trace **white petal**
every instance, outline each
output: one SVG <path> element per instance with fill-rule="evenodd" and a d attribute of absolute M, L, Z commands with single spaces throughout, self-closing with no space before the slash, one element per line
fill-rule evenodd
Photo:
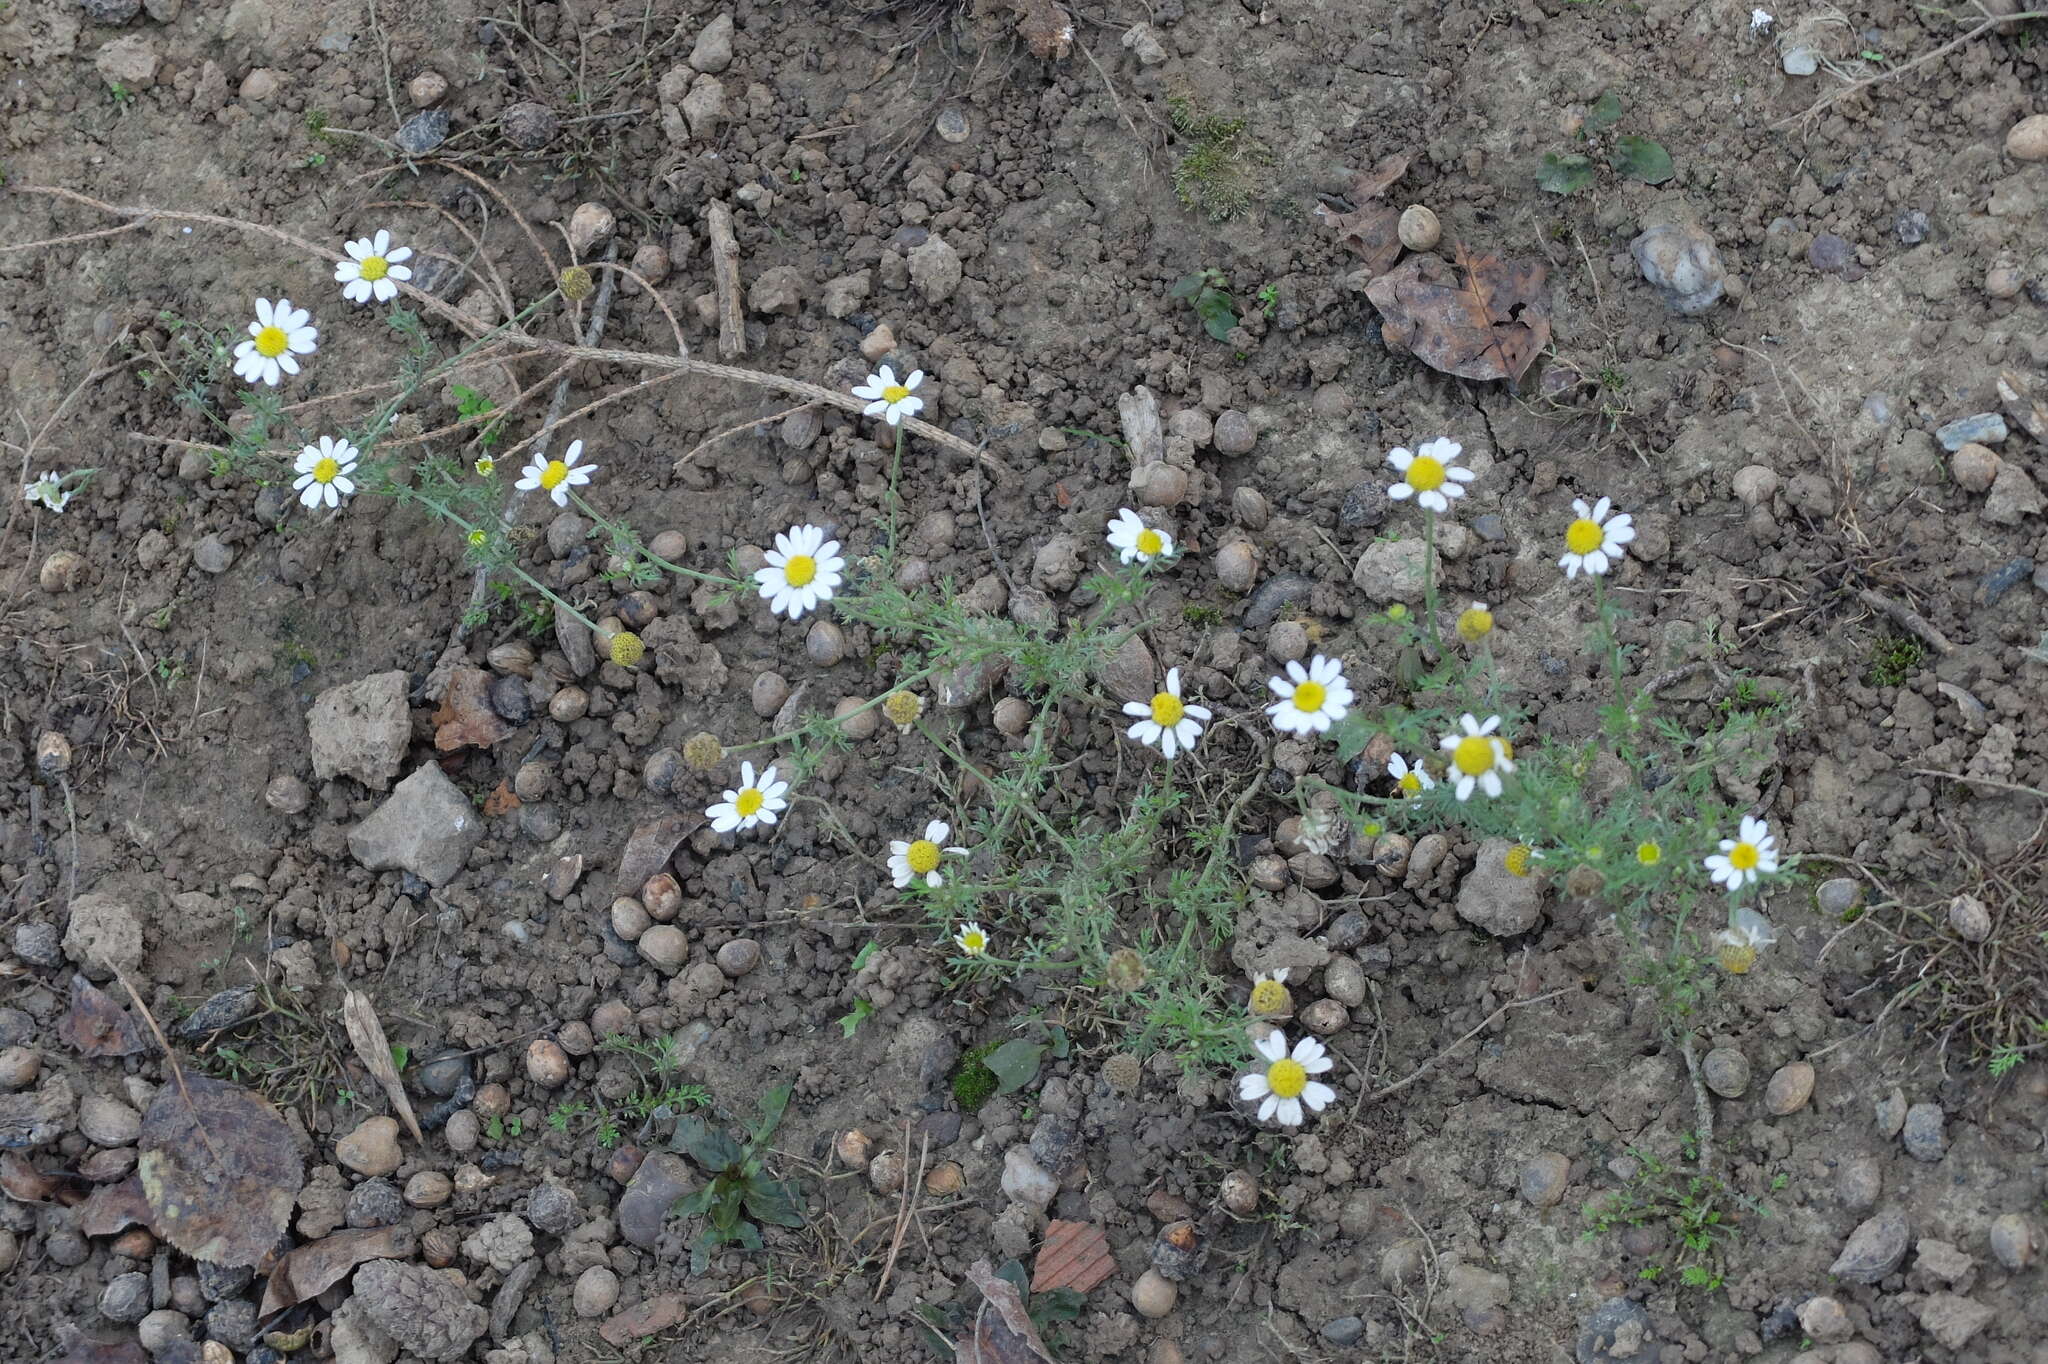
<path fill-rule="evenodd" d="M 1263 1122 L 1271 1118 L 1276 1110 L 1280 1107 L 1281 1101 L 1277 1096 L 1268 1092 L 1258 1110 L 1258 1120 Z"/>
<path fill-rule="evenodd" d="M 1252 1073 L 1239 1076 L 1239 1096 L 1241 1100 L 1248 1101 L 1260 1098 L 1269 1092 L 1268 1082 L 1264 1074 Z"/>
<path fill-rule="evenodd" d="M 1314 1111 L 1321 1111 L 1336 1100 L 1336 1092 L 1332 1087 L 1319 1082 L 1311 1081 L 1305 1085 L 1301 1098 L 1308 1108 Z"/>
<path fill-rule="evenodd" d="M 1405 483 L 1397 483 L 1388 488 L 1388 496 L 1395 500 L 1405 500 L 1415 495 L 1415 490 L 1409 485 Z"/>
<path fill-rule="evenodd" d="M 1255 1043 L 1255 1050 L 1269 1062 L 1277 1062 L 1286 1056 L 1288 1051 L 1284 1033 L 1278 1029 L 1272 1029 Z"/>
<path fill-rule="evenodd" d="M 1298 1127 L 1304 1122 L 1302 1108 L 1299 1098 L 1282 1100 L 1279 1104 L 1276 1115 L 1281 1123 L 1287 1126 Z"/>
<path fill-rule="evenodd" d="M 1396 447 L 1388 452 L 1387 463 L 1398 471 L 1406 472 L 1415 457 L 1407 448 Z"/>

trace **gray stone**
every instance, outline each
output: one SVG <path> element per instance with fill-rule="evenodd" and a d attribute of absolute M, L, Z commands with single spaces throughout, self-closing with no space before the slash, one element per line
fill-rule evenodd
<path fill-rule="evenodd" d="M 754 281 L 748 292 L 748 307 L 754 313 L 794 315 L 800 310 L 802 291 L 806 276 L 794 266 L 776 266 L 763 271 Z"/>
<path fill-rule="evenodd" d="M 1930 224 L 1928 215 L 1921 209 L 1902 210 L 1897 216 L 1894 223 L 1894 232 L 1901 244 L 1910 246 L 1919 244 L 1927 238 Z"/>
<path fill-rule="evenodd" d="M 2005 460 L 2000 463 L 1985 503 L 1979 512 L 1982 519 L 1994 525 L 2018 526 L 2026 517 L 2040 515 L 2048 503 L 2028 473 L 2014 460 Z"/>
<path fill-rule="evenodd" d="M 1809 1299 L 1798 1308 L 1797 1319 L 1805 1335 L 1818 1342 L 1830 1342 L 1845 1339 L 1854 1333 L 1854 1327 L 1841 1303 L 1833 1297 L 1817 1296 Z"/>
<path fill-rule="evenodd" d="M 1359 1316 L 1344 1316 L 1329 1321 L 1318 1331 L 1322 1338 L 1332 1345 L 1340 1347 L 1347 1347 L 1356 1343 L 1363 1337 L 1365 1326 Z"/>
<path fill-rule="evenodd" d="M 2036 1256 L 2037 1243 L 2032 1225 L 2024 1215 L 2008 1212 L 1994 1219 L 1989 1230 L 1989 1240 L 1994 1257 L 2008 1270 L 2018 1271 L 2027 1267 Z"/>
<path fill-rule="evenodd" d="M 135 18 L 142 8 L 142 0 L 80 0 L 80 7 L 88 20 L 94 23 L 113 26 L 123 25 Z"/>
<path fill-rule="evenodd" d="M 324 781 L 339 776 L 351 777 L 376 790 L 388 790 L 401 767 L 411 737 L 407 698 L 408 674 L 395 669 L 327 689 L 316 698 L 306 715 L 309 748 L 316 779 Z"/>
<path fill-rule="evenodd" d="M 665 1151 L 648 1155 L 621 1196 L 616 1212 L 620 1235 L 630 1244 L 646 1249 L 654 1246 L 675 1202 L 692 1191 L 694 1184 L 689 1168 L 680 1156 Z"/>
<path fill-rule="evenodd" d="M 1911 1237 L 1910 1224 L 1902 1208 L 1892 1207 L 1881 1211 L 1857 1225 L 1828 1271 L 1836 1277 L 1863 1284 L 1875 1284 L 1898 1267 L 1907 1251 Z"/>
<path fill-rule="evenodd" d="M 851 315 L 871 293 L 872 270 L 863 270 L 827 281 L 822 290 L 821 297 L 822 305 L 827 315 L 835 319 L 843 319 Z M 807 412 L 813 411 L 807 408 L 799 410 Z"/>
<path fill-rule="evenodd" d="M 2005 419 L 1999 413 L 1985 412 L 1957 419 L 1937 428 L 1935 436 L 1946 451 L 1954 453 L 1964 445 L 1972 442 L 1987 445 L 2001 444 L 2009 434 Z"/>
<path fill-rule="evenodd" d="M 1058 1191 L 1058 1181 L 1038 1163 L 1027 1146 L 1019 1145 L 1006 1151 L 1001 1187 L 1006 1196 L 1017 1202 L 1041 1209 L 1051 1203 Z"/>
<path fill-rule="evenodd" d="M 47 968 L 60 966 L 64 960 L 61 935 L 54 924 L 46 921 L 32 921 L 17 924 L 13 936 L 13 951 L 22 961 L 32 966 Z"/>
<path fill-rule="evenodd" d="M 1257 432 L 1247 414 L 1235 409 L 1226 409 L 1215 418 L 1212 436 L 1213 446 L 1218 452 L 1226 455 L 1239 456 L 1250 453 L 1256 444 Z"/>
<path fill-rule="evenodd" d="M 1338 515 L 1339 529 L 1347 531 L 1367 530 L 1379 526 L 1385 519 L 1390 503 L 1385 480 L 1377 477 L 1369 477 L 1354 485 L 1346 494 Z"/>
<path fill-rule="evenodd" d="M 559 1183 L 545 1181 L 530 1193 L 527 1201 L 526 1218 L 533 1228 L 547 1235 L 560 1236 L 567 1232 L 577 1221 L 581 1210 L 575 1194 Z"/>
<path fill-rule="evenodd" d="M 142 920 L 136 910 L 109 894 L 96 891 L 80 897 L 72 904 L 71 917 L 62 942 L 66 956 L 97 980 L 111 976 L 113 967 L 131 973 L 140 965 L 144 948 Z"/>
<path fill-rule="evenodd" d="M 732 63 L 734 48 L 734 21 L 730 13 L 722 13 L 715 18 L 700 32 L 688 59 L 690 66 L 701 72 L 716 74 L 725 71 Z"/>
<path fill-rule="evenodd" d="M 194 544 L 192 552 L 194 565 L 207 573 L 218 575 L 224 573 L 233 565 L 236 556 L 233 548 L 221 540 L 217 534 L 208 534 Z"/>
<path fill-rule="evenodd" d="M 941 111 L 935 120 L 935 130 L 944 141 L 955 144 L 964 142 L 971 135 L 971 125 L 964 112 L 956 107 L 949 106 Z"/>
<path fill-rule="evenodd" d="M 1993 1308 L 1954 1293 L 1935 1293 L 1920 1302 L 1918 1313 L 1921 1326 L 1941 1344 L 1950 1350 L 1961 1351 L 1978 1332 L 1996 1318 L 1997 1314 Z"/>
<path fill-rule="evenodd" d="M 1295 573 L 1282 573 L 1270 578 L 1253 593 L 1247 604 L 1243 619 L 1244 628 L 1251 630 L 1263 629 L 1273 624 L 1284 610 L 1309 596 L 1315 587 L 1314 579 Z"/>
<path fill-rule="evenodd" d="M 1903 1127 L 1907 1110 L 1907 1105 L 1902 1090 L 1896 1086 L 1874 1106 L 1874 1120 L 1881 1135 L 1888 1139 L 1898 1135 Z"/>
<path fill-rule="evenodd" d="M 1481 844 L 1474 866 L 1461 883 L 1455 910 L 1461 919 L 1497 937 L 1509 937 L 1531 930 L 1542 917 L 1543 881 L 1536 876 L 1516 876 L 1506 868 L 1505 856 L 1512 844 L 1505 838 L 1490 838 Z"/>
<path fill-rule="evenodd" d="M 1843 1206 L 1852 1211 L 1866 1211 L 1876 1206 L 1883 1189 L 1882 1164 L 1876 1157 L 1865 1154 L 1844 1158 L 1836 1176 L 1836 1194 Z"/>
<path fill-rule="evenodd" d="M 450 130 L 450 115 L 446 110 L 432 109 L 418 112 L 406 119 L 397 132 L 395 140 L 401 151 L 407 156 L 422 156 L 431 152 L 445 140 Z"/>
<path fill-rule="evenodd" d="M 1838 919 L 1858 907 L 1863 902 L 1863 886 L 1858 880 L 1846 877 L 1837 877 L 1823 881 L 1816 893 L 1816 903 L 1821 912 L 1829 917 Z"/>
<path fill-rule="evenodd" d="M 238 1352 L 249 1350 L 256 1343 L 257 1321 L 257 1305 L 248 1299 L 239 1298 L 217 1303 L 208 1310 L 204 1318 L 204 1330 L 208 1339 L 219 1342 Z"/>
<path fill-rule="evenodd" d="M 729 114 L 723 82 L 707 75 L 696 81 L 679 105 L 691 137 L 701 141 L 711 141 L 717 138 Z M 665 131 L 670 126 L 664 121 Z"/>
<path fill-rule="evenodd" d="M 1647 1311 L 1640 1303 L 1628 1298 L 1614 1298 L 1604 1303 L 1583 1321 L 1574 1348 L 1575 1364 L 1645 1364 L 1656 1356 L 1650 1347 L 1653 1343 Z"/>
<path fill-rule="evenodd" d="M 396 786 L 390 797 L 348 835 L 349 850 L 367 870 L 406 869 L 436 887 L 447 885 L 460 873 L 484 832 L 482 817 L 436 763 L 428 762 Z"/>
<path fill-rule="evenodd" d="M 1519 1177 L 1518 1191 L 1522 1199 L 1533 1207 L 1552 1207 L 1562 1200 L 1568 1184 L 1570 1169 L 1569 1157 L 1554 1151 L 1539 1152 L 1522 1166 Z"/>
<path fill-rule="evenodd" d="M 506 108 L 500 118 L 500 126 L 506 138 L 521 149 L 535 151 L 545 148 L 556 136 L 560 127 L 559 117 L 547 105 L 532 101 L 520 101 Z"/>
<path fill-rule="evenodd" d="M 929 304 L 940 304 L 949 299 L 962 281 L 963 267 L 957 251 L 939 235 L 934 234 L 908 254 L 908 267 L 911 280 Z"/>
<path fill-rule="evenodd" d="M 382 1177 L 366 1179 L 350 1191 L 345 1211 L 345 1223 L 351 1229 L 368 1229 L 393 1225 L 406 1215 L 399 1187 Z"/>
<path fill-rule="evenodd" d="M 1813 76 L 1819 68 L 1819 55 L 1811 49 L 1806 47 L 1794 47 L 1785 51 L 1780 64 L 1785 74 L 1797 77 Z"/>
<path fill-rule="evenodd" d="M 1931 1103 L 1914 1104 L 1907 1110 L 1903 1125 L 1903 1143 L 1908 1154 L 1924 1162 L 1940 1161 L 1946 1153 L 1945 1116 L 1939 1105 Z"/>
<path fill-rule="evenodd" d="M 1415 604 L 1424 599 L 1427 548 L 1420 538 L 1391 541 L 1377 541 L 1366 548 L 1356 563 L 1352 577 L 1353 585 L 1367 600 L 1380 605 L 1396 602 Z"/>
<path fill-rule="evenodd" d="M 1687 224 L 1668 223 L 1650 227 L 1631 241 L 1630 250 L 1645 280 L 1655 288 L 1669 308 L 1683 315 L 1693 315 L 1707 310 L 1724 295 L 1726 271 L 1714 241 L 1699 227 Z"/>
<path fill-rule="evenodd" d="M 99 1303 L 100 1313 L 109 1320 L 126 1324 L 138 1323 L 150 1310 L 151 1295 L 148 1275 L 140 1272 L 129 1272 L 115 1276 L 102 1291 Z"/>
<path fill-rule="evenodd" d="M 1822 273 L 1841 274 L 1852 260 L 1852 247 L 1843 237 L 1829 233 L 1823 233 L 1816 236 L 1809 246 L 1808 253 L 1809 264 Z"/>

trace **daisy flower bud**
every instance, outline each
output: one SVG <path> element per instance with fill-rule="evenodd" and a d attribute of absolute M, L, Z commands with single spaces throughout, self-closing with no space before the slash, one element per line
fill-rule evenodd
<path fill-rule="evenodd" d="M 1111 987 L 1127 992 L 1134 991 L 1142 986 L 1146 978 L 1146 969 L 1141 955 L 1132 948 L 1122 948 L 1111 954 L 1106 964 L 1105 979 Z"/>
<path fill-rule="evenodd" d="M 591 296 L 595 289 L 595 283 L 592 273 L 588 268 L 579 265 L 565 268 L 558 277 L 558 284 L 564 296 L 572 301 L 580 301 Z"/>
<path fill-rule="evenodd" d="M 902 732 L 907 733 L 922 715 L 924 708 L 923 699 L 914 693 L 900 690 L 891 692 L 883 701 L 881 706 L 884 716 Z"/>
<path fill-rule="evenodd" d="M 1255 977 L 1248 1004 L 1251 1013 L 1260 1017 L 1281 1017 L 1292 1013 L 1292 997 L 1285 984 L 1290 971 L 1287 967 Z"/>
<path fill-rule="evenodd" d="M 719 740 L 709 732 L 700 732 L 691 736 L 685 743 L 682 750 L 684 759 L 689 766 L 698 771 L 708 771 L 718 766 L 723 760 L 725 752 Z"/>
<path fill-rule="evenodd" d="M 1477 643 L 1494 629 L 1494 619 L 1486 602 L 1475 601 L 1457 617 L 1456 630 L 1461 639 L 1469 643 Z"/>
<path fill-rule="evenodd" d="M 638 664 L 645 655 L 646 649 L 644 642 L 638 634 L 627 630 L 619 630 L 612 635 L 608 651 L 610 660 L 621 667 L 630 668 Z"/>

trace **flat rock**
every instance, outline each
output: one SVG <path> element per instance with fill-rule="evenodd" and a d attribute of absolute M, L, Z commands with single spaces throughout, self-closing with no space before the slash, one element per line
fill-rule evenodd
<path fill-rule="evenodd" d="M 72 905 L 71 916 L 62 942 L 65 955 L 74 963 L 84 968 L 89 976 L 105 980 L 115 968 L 132 973 L 140 964 L 145 947 L 141 915 L 124 901 L 108 893 L 94 892 L 79 897 Z"/>
<path fill-rule="evenodd" d="M 1971 443 L 1994 445 L 2002 443 L 2009 434 L 2005 419 L 1999 413 L 1985 412 L 1957 419 L 1937 428 L 1935 435 L 1945 450 L 1952 454 L 1959 451 L 1963 445 Z"/>
<path fill-rule="evenodd" d="M 1929 1296 L 1920 1303 L 1918 1314 L 1921 1326 L 1941 1344 L 1951 1350 L 1962 1350 L 1977 1333 L 1998 1315 L 1992 1307 L 1954 1293 L 1937 1293 Z"/>
<path fill-rule="evenodd" d="M 1647 1311 L 1640 1303 L 1628 1298 L 1614 1298 L 1604 1303 L 1583 1321 L 1574 1348 L 1575 1364 L 1643 1364 L 1656 1357 Z"/>
<path fill-rule="evenodd" d="M 929 304 L 940 304 L 950 298 L 963 279 L 963 267 L 959 253 L 942 237 L 935 234 L 908 253 L 908 267 L 911 280 Z"/>
<path fill-rule="evenodd" d="M 1910 1224 L 1902 1208 L 1892 1207 L 1880 1211 L 1857 1226 L 1829 1270 L 1835 1277 L 1859 1283 L 1874 1284 L 1897 1268 L 1903 1259 L 1911 1239 Z"/>
<path fill-rule="evenodd" d="M 2048 503 L 2031 477 L 2016 461 L 2006 460 L 1999 463 L 1985 503 L 1979 512 L 1982 519 L 1992 524 L 2011 526 L 2019 525 L 2026 517 L 2040 515 Z"/>
<path fill-rule="evenodd" d="M 350 851 L 364 867 L 373 871 L 395 868 L 411 871 L 435 887 L 446 885 L 460 873 L 484 832 L 482 817 L 437 764 L 429 762 L 398 784 L 386 802 L 347 834 Z"/>
<path fill-rule="evenodd" d="M 1516 876 L 1505 866 L 1505 855 L 1512 845 L 1504 838 L 1490 838 L 1481 844 L 1473 869 L 1464 877 L 1455 907 L 1459 918 L 1497 937 L 1515 936 L 1534 927 L 1542 915 L 1543 882 L 1535 876 Z"/>
<path fill-rule="evenodd" d="M 1531 1158 L 1522 1168 L 1519 1176 L 1518 1189 L 1523 1200 L 1534 1207 L 1551 1207 L 1561 1201 L 1567 1187 L 1570 1169 L 1570 1158 L 1556 1151 L 1544 1151 Z"/>
<path fill-rule="evenodd" d="M 617 1204 L 617 1218 L 620 1234 L 628 1243 L 646 1249 L 654 1246 L 675 1202 L 693 1189 L 695 1183 L 683 1158 L 671 1152 L 659 1152 L 646 1157 Z"/>
<path fill-rule="evenodd" d="M 1914 1104 L 1906 1111 L 1902 1133 L 1903 1143 L 1908 1154 L 1918 1160 L 1929 1162 L 1939 1161 L 1946 1154 L 1945 1116 L 1939 1105 L 1931 1103 Z"/>
<path fill-rule="evenodd" d="M 1420 538 L 1391 541 L 1376 541 L 1362 552 L 1354 568 L 1352 579 L 1354 587 L 1371 602 L 1382 605 L 1394 602 L 1416 604 L 1424 599 L 1427 548 Z"/>
<path fill-rule="evenodd" d="M 306 715 L 309 749 L 316 779 L 324 781 L 340 776 L 351 777 L 376 790 L 388 790 L 402 765 L 411 734 L 407 700 L 408 674 L 396 669 L 325 690 L 316 699 Z"/>

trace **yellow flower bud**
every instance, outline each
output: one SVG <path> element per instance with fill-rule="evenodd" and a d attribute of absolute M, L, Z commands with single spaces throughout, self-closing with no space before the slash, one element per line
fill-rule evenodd
<path fill-rule="evenodd" d="M 688 765 L 699 771 L 708 771 L 718 766 L 724 760 L 725 752 L 718 738 L 706 732 L 699 732 L 688 739 L 683 746 L 683 756 Z"/>
<path fill-rule="evenodd" d="M 584 266 L 571 266 L 561 272 L 558 280 L 559 286 L 564 296 L 573 301 L 580 301 L 590 296 L 595 291 L 595 283 L 591 272 Z"/>
<path fill-rule="evenodd" d="M 1457 634 L 1468 643 L 1476 643 L 1494 629 L 1494 617 L 1484 602 L 1475 602 L 1458 616 L 1456 626 Z"/>
<path fill-rule="evenodd" d="M 1757 948 L 1749 943 L 1724 942 L 1717 947 L 1717 961 L 1723 970 L 1736 975 L 1746 974 L 1754 965 L 1758 955 Z"/>
<path fill-rule="evenodd" d="M 908 730 L 920 717 L 924 708 L 923 700 L 914 693 L 903 691 L 894 691 L 882 701 L 882 709 L 885 716 L 901 730 Z"/>
<path fill-rule="evenodd" d="M 647 649 L 642 638 L 632 631 L 620 630 L 612 635 L 608 651 L 611 662 L 625 668 L 631 668 L 641 661 Z"/>
<path fill-rule="evenodd" d="M 1263 1017 L 1275 1017 L 1289 1014 L 1292 1010 L 1291 993 L 1280 979 L 1267 975 L 1256 980 L 1250 993 L 1249 1008 L 1252 1014 Z"/>
<path fill-rule="evenodd" d="M 1504 857 L 1504 866 L 1509 873 L 1517 877 L 1528 877 L 1533 869 L 1534 851 L 1528 844 L 1516 844 L 1508 849 Z"/>

